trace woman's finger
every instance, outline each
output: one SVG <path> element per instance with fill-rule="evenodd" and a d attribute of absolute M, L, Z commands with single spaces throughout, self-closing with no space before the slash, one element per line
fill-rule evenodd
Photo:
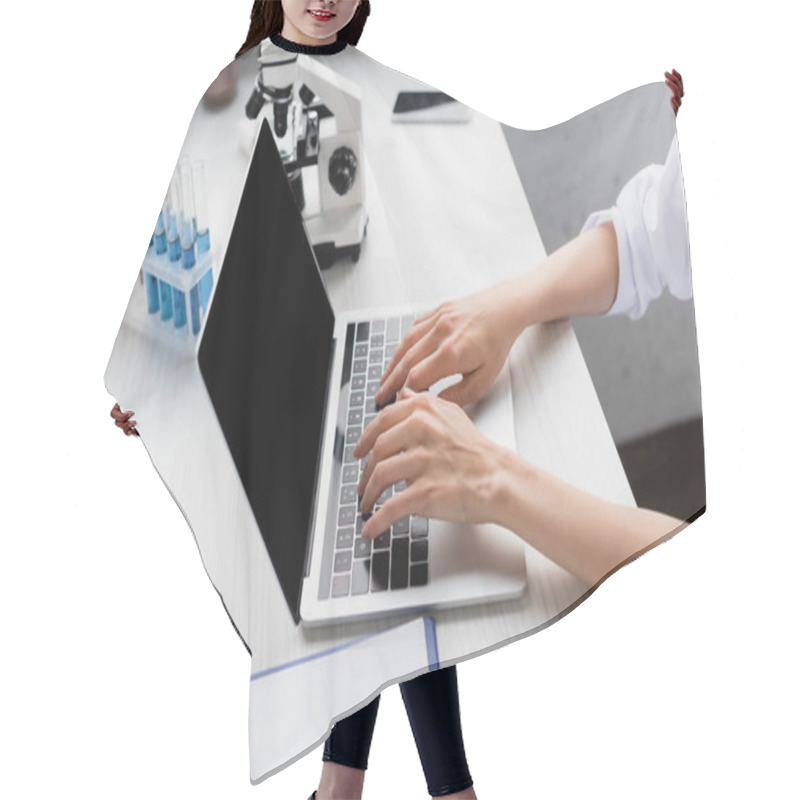
<path fill-rule="evenodd" d="M 430 328 L 421 338 L 406 351 L 384 382 L 379 388 L 375 396 L 376 403 L 382 405 L 389 401 L 392 396 L 397 393 L 404 384 L 411 369 L 422 360 L 438 349 L 440 342 L 433 329 L 433 321 Z"/>
<path fill-rule="evenodd" d="M 451 402 L 463 407 L 478 400 L 483 394 L 486 388 L 483 375 L 478 370 L 462 375 L 462 380 L 448 387 L 440 392 L 438 396 L 441 400 Z M 485 369 L 481 371 L 485 373 Z"/>
<path fill-rule="evenodd" d="M 362 507 L 366 497 L 365 490 L 378 464 L 418 444 L 421 437 L 419 419 L 409 413 L 406 418 L 384 431 L 377 437 L 371 450 L 369 458 L 357 485 L 357 492 L 362 498 Z M 382 492 L 378 492 L 371 496 L 373 500 Z M 389 484 L 383 484 L 382 490 Z M 398 482 L 399 478 L 391 483 Z"/>
<path fill-rule="evenodd" d="M 376 512 L 367 519 L 362 527 L 361 536 L 366 539 L 374 539 L 389 528 L 393 523 L 413 513 L 418 499 L 417 494 L 411 485 L 402 492 L 393 496 Z"/>
<path fill-rule="evenodd" d="M 359 459 L 371 451 L 377 438 L 385 431 L 397 424 L 411 414 L 413 409 L 408 402 L 408 398 L 398 398 L 397 402 L 381 410 L 377 417 L 372 421 L 362 433 L 353 450 L 354 457 Z"/>
<path fill-rule="evenodd" d="M 412 347 L 432 328 L 435 323 L 435 319 L 440 309 L 436 309 L 431 315 L 424 318 L 417 319 L 402 339 L 389 362 L 389 364 L 380 379 L 382 386 L 391 373 L 397 366 L 400 361 L 407 352 Z"/>
<path fill-rule="evenodd" d="M 415 451 L 404 451 L 381 460 L 364 486 L 360 507 L 363 514 L 371 514 L 375 504 L 383 492 L 390 487 L 403 481 L 407 484 L 416 476 L 412 472 L 416 465 L 418 473 L 419 469 L 413 459 L 418 456 Z"/>
<path fill-rule="evenodd" d="M 444 343 L 412 367 L 407 374 L 404 385 L 416 392 L 424 391 L 442 379 L 457 372 L 456 355 L 450 345 Z"/>

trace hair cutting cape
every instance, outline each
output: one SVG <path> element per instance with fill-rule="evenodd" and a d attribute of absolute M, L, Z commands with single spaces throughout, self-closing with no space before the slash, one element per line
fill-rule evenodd
<path fill-rule="evenodd" d="M 323 742 L 333 723 L 369 702 L 384 687 L 509 643 L 543 628 L 574 608 L 593 590 L 510 532 L 493 525 L 470 526 L 410 516 L 370 544 L 361 540 L 353 444 L 375 414 L 376 384 L 416 314 L 536 268 L 549 250 L 593 224 L 613 221 L 619 242 L 620 283 L 614 312 L 622 325 L 608 335 L 589 333 L 583 353 L 570 321 L 534 325 L 521 334 L 496 382 L 481 401 L 465 409 L 484 433 L 570 484 L 619 504 L 637 503 L 617 449 L 689 418 L 700 418 L 696 351 L 689 347 L 689 362 L 670 371 L 677 336 L 694 336 L 684 198 L 668 91 L 661 83 L 640 88 L 550 130 L 513 130 L 343 44 L 305 49 L 274 36 L 236 59 L 236 97 L 222 108 L 198 104 L 107 367 L 106 387 L 135 417 L 151 460 L 189 522 L 210 580 L 252 658 L 249 717 L 251 780 L 258 782 Z M 664 290 L 679 312 L 663 311 L 648 350 L 635 356 L 645 308 Z M 702 480 L 697 492 L 679 487 L 681 505 L 663 506 L 684 521 L 705 508 Z M 664 446 L 632 455 L 646 474 L 680 455 Z M 622 376 L 627 376 L 623 411 L 613 401 Z M 649 374 L 669 376 L 648 394 Z M 400 482 L 388 488 L 380 503 L 404 489 Z"/>

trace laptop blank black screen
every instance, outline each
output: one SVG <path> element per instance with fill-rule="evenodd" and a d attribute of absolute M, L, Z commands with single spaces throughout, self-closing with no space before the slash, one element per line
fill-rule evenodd
<path fill-rule="evenodd" d="M 269 126 L 262 124 L 199 350 L 199 365 L 220 424 L 294 620 L 299 622 L 299 601 L 314 494 L 334 324 L 334 316 Z"/>

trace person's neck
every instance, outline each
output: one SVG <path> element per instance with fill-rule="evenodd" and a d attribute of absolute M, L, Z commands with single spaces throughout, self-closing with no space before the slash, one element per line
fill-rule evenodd
<path fill-rule="evenodd" d="M 288 19 L 284 19 L 284 23 L 280 35 L 285 39 L 299 45 L 308 46 L 322 46 L 336 43 L 338 34 L 334 34 L 323 39 L 317 39 L 306 34 L 294 26 Z"/>
<path fill-rule="evenodd" d="M 331 41 L 328 37 L 324 40 L 320 39 L 314 40 L 315 44 L 302 44 L 297 41 L 286 38 L 283 33 L 275 32 L 270 38 L 273 44 L 288 52 L 316 56 L 330 56 L 342 52 L 347 46 L 347 41 L 343 38 L 335 37 Z M 322 44 L 323 40 L 328 43 Z"/>

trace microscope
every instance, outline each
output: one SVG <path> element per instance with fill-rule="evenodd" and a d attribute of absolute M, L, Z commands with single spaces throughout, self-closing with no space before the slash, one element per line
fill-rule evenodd
<path fill-rule="evenodd" d="M 270 127 L 309 238 L 321 269 L 326 269 L 343 256 L 358 262 L 368 219 L 364 204 L 365 189 L 361 123 L 360 87 L 313 59 L 286 51 L 266 39 L 260 47 L 258 72 L 254 89 L 245 107 L 247 118 L 256 120 L 262 113 Z"/>

